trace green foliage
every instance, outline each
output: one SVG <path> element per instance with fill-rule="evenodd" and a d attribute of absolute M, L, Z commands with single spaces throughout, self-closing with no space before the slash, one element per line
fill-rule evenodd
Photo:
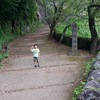
<path fill-rule="evenodd" d="M 16 0 L 18 1 L 14 0 L 1 0 L 0 3 L 0 25 L 3 31 L 6 29 L 4 29 L 5 27 L 6 26 L 10 24 L 10 33 L 14 33 L 15 34 L 20 33 L 20 35 L 22 35 L 21 33 L 24 27 L 27 26 L 28 26 L 37 20 L 37 8 L 36 3 L 32 0 Z"/>
<path fill-rule="evenodd" d="M 27 34 L 27 27 L 30 27 L 29 31 L 30 31 L 36 28 L 35 25 L 37 22 L 37 8 L 36 4 L 34 0 L 0 0 L 0 49 L 2 49 L 2 46 L 7 45 L 7 43 L 8 43 L 16 37 L 19 36 L 23 36 L 26 32 Z"/>
<path fill-rule="evenodd" d="M 37 4 L 43 8 L 44 10 L 45 15 L 45 19 L 47 23 L 48 24 L 50 29 L 50 33 L 49 37 L 52 37 L 53 34 L 56 26 L 59 22 L 63 22 L 69 19 L 69 17 L 71 17 L 75 15 L 76 11 L 76 9 L 75 9 L 78 5 L 77 6 L 77 2 L 75 2 L 72 0 L 36 0 Z M 79 12 L 77 9 L 77 14 Z"/>
<path fill-rule="evenodd" d="M 10 34 L 2 35 L 0 38 L 0 50 L 1 50 L 3 46 L 7 44 L 14 39 L 14 36 L 9 33 Z"/>
<path fill-rule="evenodd" d="M 29 19 L 36 18 L 36 12 L 37 10 L 36 5 L 33 0 L 16 0 L 18 1 L 14 0 L 1 0 L 0 3 L 0 13 L 1 13 L 0 17 L 0 21 L 4 21 L 5 24 L 5 20 L 9 21 L 10 20 L 17 20 L 19 23 L 20 19 L 25 21 L 25 20 Z"/>
<path fill-rule="evenodd" d="M 84 79 L 84 80 L 80 82 L 76 88 L 74 90 L 74 95 L 72 99 L 73 100 L 77 100 L 77 97 L 81 94 L 79 93 L 83 92 L 83 88 L 86 83 L 86 79 Z M 86 65 L 86 69 L 84 75 L 85 77 L 83 78 L 86 78 L 91 70 L 92 66 L 92 62 L 93 63 L 95 59 L 91 59 L 93 60 Z"/>
<path fill-rule="evenodd" d="M 78 37 L 85 38 L 91 38 L 91 36 L 88 26 L 87 21 L 79 20 L 81 21 L 78 21 L 76 22 L 77 26 L 77 31 Z M 64 29 L 66 26 L 67 25 L 69 24 L 67 23 L 59 23 L 56 28 L 56 32 L 59 34 L 62 34 Z M 72 34 L 72 29 L 73 28 L 69 27 L 65 34 L 66 36 L 70 36 L 71 38 Z M 70 22 L 69 21 L 69 23 L 70 23 Z"/>
<path fill-rule="evenodd" d="M 31 28 L 32 26 L 31 30 L 32 32 L 36 31 L 36 29 L 44 25 L 40 22 L 33 22 L 35 23 L 31 24 Z"/>
<path fill-rule="evenodd" d="M 0 62 L 1 62 L 3 58 L 4 60 L 4 56 L 2 55 L 0 55 Z"/>
<path fill-rule="evenodd" d="M 85 76 L 87 77 L 89 72 L 91 71 L 92 63 L 97 59 L 93 58 L 92 61 L 87 64 L 85 72 Z"/>
<path fill-rule="evenodd" d="M 1 62 L 0 64 L 0 69 L 4 68 L 3 67 L 3 64 Z"/>
<path fill-rule="evenodd" d="M 86 72 L 85 73 L 87 77 L 88 74 L 91 70 L 91 63 L 88 63 L 86 67 Z"/>
<path fill-rule="evenodd" d="M 0 52 L 2 49 L 2 47 L 6 46 L 9 42 L 13 40 L 15 36 L 14 34 L 11 34 L 9 27 L 10 26 L 6 24 L 7 25 L 3 26 L 3 29 L 1 25 L 0 27 Z"/>
<path fill-rule="evenodd" d="M 5 54 L 0 54 L 0 60 L 1 62 L 4 58 L 8 58 L 9 56 L 9 54 L 7 53 L 3 53 Z"/>
<path fill-rule="evenodd" d="M 83 91 L 83 87 L 85 84 L 86 83 L 81 81 L 78 86 L 74 89 L 74 98 L 73 96 L 72 100 L 77 100 L 77 96 L 79 96 L 79 94 Z"/>
<path fill-rule="evenodd" d="M 9 56 L 9 54 L 8 53 L 4 53 L 3 56 L 4 58 L 8 58 Z"/>
<path fill-rule="evenodd" d="M 9 54 L 7 53 L 2 53 L 4 54 L 0 54 L 0 68 L 4 67 L 3 66 L 3 64 L 1 62 L 2 60 L 8 58 L 9 56 Z"/>
<path fill-rule="evenodd" d="M 79 86 L 75 88 L 74 92 L 77 96 L 78 95 L 82 92 L 83 86 L 85 84 L 81 84 L 81 82 Z M 83 83 L 83 82 L 82 81 L 82 83 Z"/>

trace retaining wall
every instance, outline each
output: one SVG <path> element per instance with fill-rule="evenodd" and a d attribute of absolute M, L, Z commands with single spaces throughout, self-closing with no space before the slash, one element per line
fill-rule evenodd
<path fill-rule="evenodd" d="M 100 100 L 100 53 L 98 53 L 96 57 L 96 60 L 93 62 L 91 71 L 90 72 L 88 76 L 87 81 L 84 87 L 84 91 L 79 95 L 78 100 Z"/>

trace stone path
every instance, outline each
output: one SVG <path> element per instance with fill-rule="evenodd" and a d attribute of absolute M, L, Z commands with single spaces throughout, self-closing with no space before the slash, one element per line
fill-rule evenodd
<path fill-rule="evenodd" d="M 48 38 L 49 28 L 46 26 L 38 30 L 34 33 L 32 34 L 28 34 L 27 36 L 20 38 L 17 39 L 10 44 L 10 49 L 9 54 L 10 52 L 10 57 L 9 62 L 5 64 L 5 68 L 4 69 L 0 71 L 0 100 L 71 100 L 73 90 L 76 85 L 82 78 L 86 63 L 88 62 L 91 57 L 90 56 L 87 52 L 81 51 L 78 52 L 82 55 L 73 57 L 74 56 L 68 56 L 67 54 L 70 49 L 70 48 L 64 45 L 58 45 L 58 43 L 53 40 L 48 40 Z M 34 68 L 34 66 L 32 60 L 32 54 L 30 51 L 30 47 L 35 43 L 37 43 L 38 44 L 41 51 L 41 55 L 39 59 L 40 61 L 41 67 L 39 68 Z"/>

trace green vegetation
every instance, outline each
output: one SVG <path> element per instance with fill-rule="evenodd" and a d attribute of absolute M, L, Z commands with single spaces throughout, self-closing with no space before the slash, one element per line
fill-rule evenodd
<path fill-rule="evenodd" d="M 36 3 L 32 0 L 16 0 L 18 1 L 14 0 L 1 0 L 0 3 L 0 49 L 3 49 L 1 48 L 15 38 L 19 36 L 21 36 L 26 35 L 24 34 L 34 30 L 38 26 L 37 21 L 38 23 L 37 16 L 37 8 Z"/>
<path fill-rule="evenodd" d="M 84 74 L 85 78 L 84 76 L 84 81 L 81 81 L 78 85 L 74 90 L 74 95 L 72 99 L 73 100 L 77 100 L 77 98 L 83 90 L 83 88 L 86 82 L 86 79 L 88 75 L 91 70 L 92 64 L 93 63 L 95 59 L 92 60 L 92 61 L 87 64 L 86 69 Z"/>
<path fill-rule="evenodd" d="M 99 11 L 100 5 L 100 0 L 86 0 L 82 1 L 78 0 L 74 1 L 75 0 L 36 0 L 37 4 L 38 5 L 39 5 L 44 9 L 45 15 L 45 19 L 47 23 L 49 26 L 50 30 L 50 34 L 49 36 L 50 38 L 53 37 L 56 29 L 57 27 L 58 29 L 57 31 L 62 33 L 62 29 L 65 34 L 65 28 L 63 28 L 67 23 L 67 26 L 70 21 L 70 19 L 73 20 L 71 19 L 77 20 L 77 22 L 76 21 L 72 23 L 79 23 L 78 24 L 78 25 L 82 25 L 83 26 L 78 27 L 78 31 L 79 37 L 86 38 L 90 38 L 91 41 L 90 46 L 90 52 L 91 54 L 95 54 L 97 53 L 97 49 L 98 45 L 99 37 L 98 38 L 99 31 L 97 31 L 97 26 L 96 24 L 97 22 L 100 23 L 100 20 L 98 20 L 100 16 L 100 9 Z M 70 37 L 71 31 L 70 27 L 67 33 L 67 35 L 69 35 Z M 79 19 L 83 20 L 82 21 L 78 21 Z M 66 22 L 63 26 L 62 22 L 63 23 Z M 59 28 L 59 23 L 61 24 Z M 82 24 L 85 23 L 84 25 Z M 70 24 L 72 24 L 71 22 Z"/>
<path fill-rule="evenodd" d="M 91 36 L 88 25 L 88 22 L 83 20 L 79 20 L 76 22 L 77 26 L 77 31 L 78 37 L 83 38 L 87 38 L 91 39 Z M 64 29 L 66 26 L 67 25 L 69 24 L 67 23 L 63 22 L 65 23 L 58 23 L 56 27 L 56 33 L 58 34 L 62 34 Z M 72 27 L 70 26 L 65 33 L 65 34 L 67 37 L 71 37 L 72 35 Z M 97 27 L 99 30 L 100 26 Z M 100 36 L 98 33 L 99 37 L 100 37 Z M 69 20 L 69 22 L 70 22 L 70 21 Z"/>
<path fill-rule="evenodd" d="M 9 54 L 7 53 L 2 53 L 4 54 L 0 54 L 0 68 L 4 67 L 3 66 L 3 64 L 1 62 L 2 60 L 9 57 Z"/>
<path fill-rule="evenodd" d="M 11 41 L 15 39 L 16 37 L 23 36 L 26 34 L 31 32 L 37 29 L 37 28 L 40 24 L 37 17 L 37 12 L 38 8 L 34 0 L 16 0 L 18 1 L 14 0 L 0 0 L 0 62 L 4 59 L 8 57 L 8 55 L 5 51 L 5 47 L 7 47 L 7 44 Z M 2 65 L 1 62 L 0 65 Z"/>
<path fill-rule="evenodd" d="M 77 100 L 77 98 L 82 91 L 83 91 L 83 87 L 85 84 L 86 83 L 81 81 L 78 86 L 74 89 L 74 98 L 73 96 L 72 100 Z"/>
<path fill-rule="evenodd" d="M 0 63 L 4 58 L 8 58 L 9 57 L 8 53 L 3 53 L 5 54 L 1 54 L 0 57 Z"/>
<path fill-rule="evenodd" d="M 4 45 L 7 44 L 14 39 L 14 36 L 10 34 L 7 34 L 0 37 L 0 51 Z"/>

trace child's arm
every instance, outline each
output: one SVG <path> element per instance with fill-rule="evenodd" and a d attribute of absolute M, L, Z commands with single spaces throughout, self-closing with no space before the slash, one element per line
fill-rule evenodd
<path fill-rule="evenodd" d="M 33 48 L 33 45 L 30 50 L 31 52 Z"/>

